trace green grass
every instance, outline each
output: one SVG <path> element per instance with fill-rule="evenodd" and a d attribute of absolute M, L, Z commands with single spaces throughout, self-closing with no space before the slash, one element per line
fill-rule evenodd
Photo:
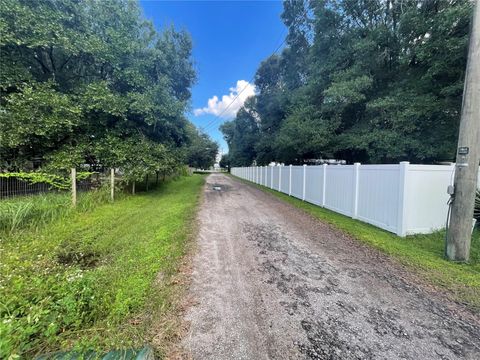
<path fill-rule="evenodd" d="M 445 231 L 439 231 L 432 234 L 409 236 L 402 238 L 366 223 L 349 218 L 345 216 L 259 185 L 253 184 L 244 180 L 240 180 L 257 187 L 292 205 L 305 211 L 314 217 L 339 229 L 356 239 L 381 251 L 404 264 L 430 283 L 445 290 L 453 300 L 463 303 L 475 311 L 480 311 L 480 230 L 476 229 L 472 237 L 470 260 L 468 264 L 451 262 L 444 259 L 444 243 Z"/>
<path fill-rule="evenodd" d="M 171 309 L 174 286 L 170 279 L 176 275 L 182 258 L 186 251 L 204 179 L 200 174 L 164 183 L 157 190 L 126 197 L 118 202 L 99 205 L 86 212 L 75 212 L 60 217 L 44 226 L 27 227 L 20 231 L 4 231 L 0 233 L 0 255 L 2 260 L 0 271 L 0 358 L 7 358 L 13 355 L 28 359 L 39 353 L 64 349 L 91 349 L 102 350 L 143 345 L 147 340 L 150 323 Z"/>
<path fill-rule="evenodd" d="M 6 232 L 13 233 L 28 228 L 42 227 L 54 220 L 70 216 L 72 213 L 88 211 L 99 204 L 108 202 L 110 198 L 110 194 L 108 189 L 98 189 L 98 190 L 79 193 L 77 197 L 77 204 L 76 209 L 72 207 L 70 192 L 49 193 L 5 199 L 0 201 L 0 232 Z M 118 193 L 116 197 L 122 197 L 123 193 Z"/>

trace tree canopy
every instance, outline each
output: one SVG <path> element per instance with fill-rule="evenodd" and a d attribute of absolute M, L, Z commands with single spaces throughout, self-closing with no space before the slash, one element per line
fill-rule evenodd
<path fill-rule="evenodd" d="M 255 82 L 258 94 L 239 111 L 235 119 L 223 125 L 221 129 L 229 146 L 231 165 L 267 164 L 272 161 L 292 163 L 302 163 L 309 159 L 336 158 L 367 163 L 383 163 L 404 161 L 429 163 L 454 159 L 461 107 L 463 84 L 473 3 L 468 0 L 407 0 L 403 1 L 387 0 L 286 0 L 282 18 L 288 29 L 285 48 L 280 55 L 273 55 L 262 62 L 256 73 Z"/>
<path fill-rule="evenodd" d="M 197 160 L 193 154 L 202 154 L 203 161 L 213 161 L 215 144 L 205 135 L 193 128 L 184 115 L 189 106 L 191 88 L 196 78 L 191 55 L 192 43 L 188 33 L 169 28 L 159 33 L 143 18 L 137 1 L 121 0 L 98 1 L 94 0 L 39 0 L 35 1 L 0 0 L 0 107 L 0 170 L 16 170 L 26 168 L 32 163 L 59 169 L 87 164 L 93 167 L 112 166 L 122 168 L 129 177 L 138 178 L 151 171 L 166 171 L 189 161 L 193 166 Z"/>

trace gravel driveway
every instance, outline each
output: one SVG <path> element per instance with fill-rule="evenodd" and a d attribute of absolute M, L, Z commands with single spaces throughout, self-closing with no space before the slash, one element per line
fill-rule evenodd
<path fill-rule="evenodd" d="M 190 325 L 189 331 L 183 341 L 184 350 L 194 359 L 480 359 L 480 316 L 472 314 L 423 286 L 407 271 L 384 256 L 297 209 L 260 190 L 221 174 L 213 174 L 208 177 L 204 200 L 199 215 L 200 229 L 197 241 L 198 249 L 193 262 L 193 272 L 190 293 L 195 302 L 187 311 L 185 318 Z"/>

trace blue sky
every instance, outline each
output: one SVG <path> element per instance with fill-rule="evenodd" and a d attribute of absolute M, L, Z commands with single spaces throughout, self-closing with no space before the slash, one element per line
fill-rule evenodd
<path fill-rule="evenodd" d="M 192 91 L 192 110 L 187 117 L 200 128 L 214 122 L 214 126 L 209 126 L 206 132 L 227 152 L 227 147 L 217 127 L 225 120 L 225 116 L 220 118 L 214 115 L 222 111 L 236 94 L 235 89 L 231 95 L 231 88 L 244 89 L 246 83 L 236 83 L 240 80 L 250 81 L 261 61 L 273 53 L 286 35 L 286 29 L 280 18 L 282 7 L 281 1 L 168 1 L 140 0 L 145 17 L 153 22 L 157 30 L 173 24 L 175 28 L 188 30 L 193 40 L 193 54 L 198 80 Z M 224 114 L 229 113 L 241 104 L 242 100 L 249 94 L 253 93 L 253 88 L 247 85 L 246 90 Z M 212 100 L 209 108 L 207 102 L 216 94 L 218 101 Z M 204 109 L 196 111 L 197 117 L 194 113 L 194 109 Z"/>

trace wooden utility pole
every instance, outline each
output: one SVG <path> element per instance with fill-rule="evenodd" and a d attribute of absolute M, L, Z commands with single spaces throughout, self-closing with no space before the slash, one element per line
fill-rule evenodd
<path fill-rule="evenodd" d="M 450 222 L 447 233 L 446 256 L 449 260 L 460 261 L 469 261 L 474 202 L 480 158 L 480 10 L 479 1 L 476 1 L 470 37 L 470 43 L 467 64 L 463 97 L 461 120 L 459 132 L 454 183 L 454 191 Z"/>

